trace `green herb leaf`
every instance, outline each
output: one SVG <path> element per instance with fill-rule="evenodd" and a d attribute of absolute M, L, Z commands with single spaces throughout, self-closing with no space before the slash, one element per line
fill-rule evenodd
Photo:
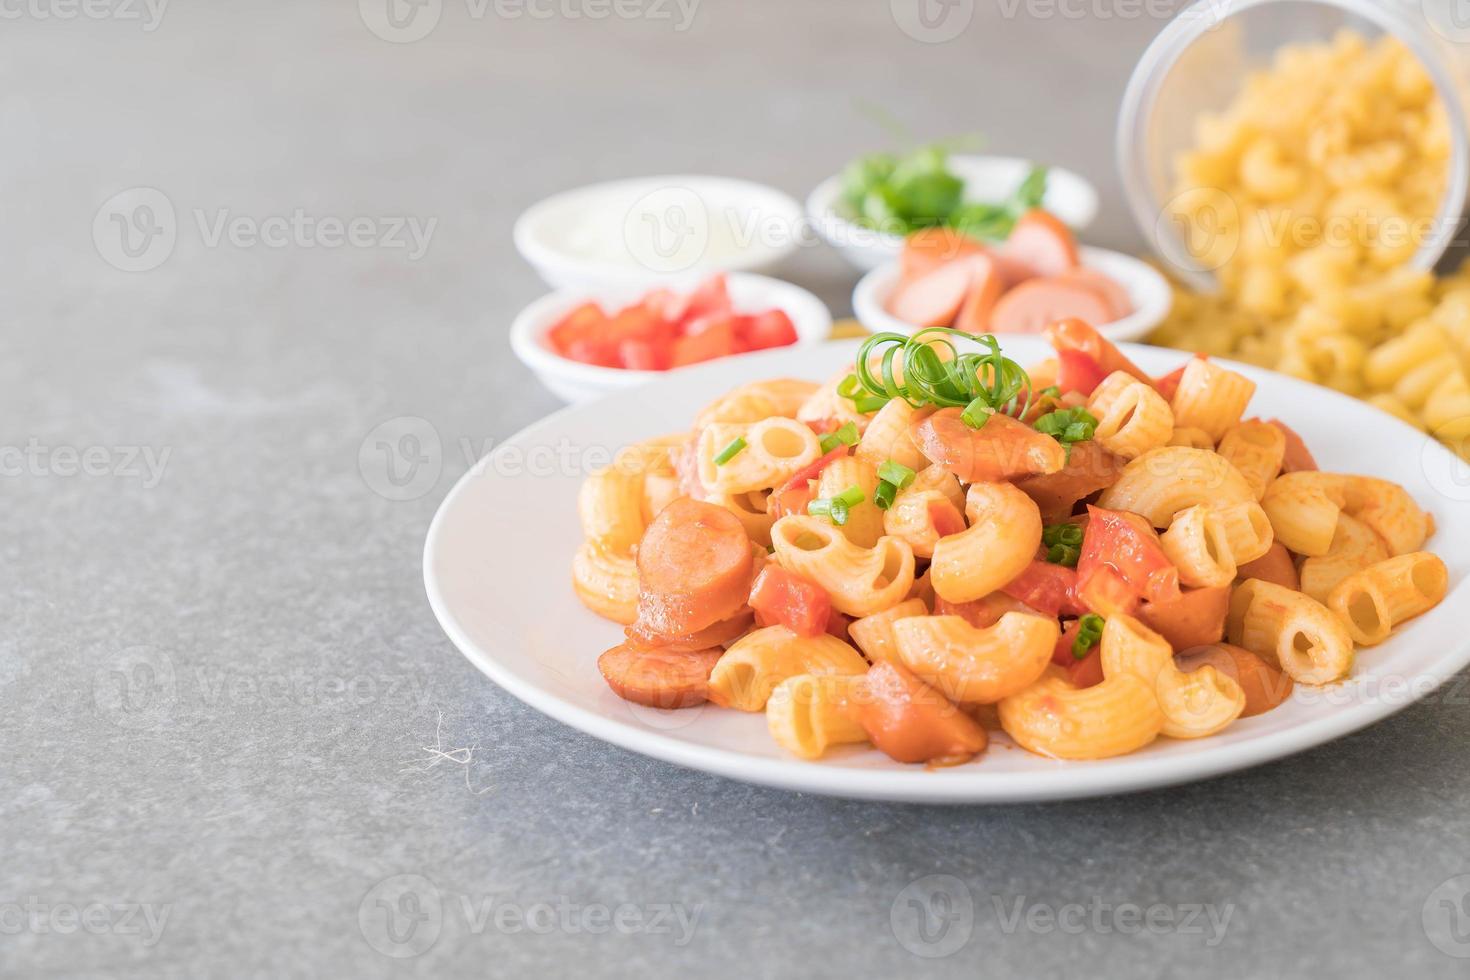
<path fill-rule="evenodd" d="M 1034 166 L 1013 193 L 1010 203 L 1014 213 L 1018 214 L 1040 207 L 1045 196 L 1048 182 L 1048 168 L 1044 166 Z"/>

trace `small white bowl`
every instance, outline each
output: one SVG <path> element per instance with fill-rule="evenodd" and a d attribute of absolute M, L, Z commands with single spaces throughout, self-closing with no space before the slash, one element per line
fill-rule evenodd
<path fill-rule="evenodd" d="M 1147 263 L 1124 253 L 1084 246 L 1078 250 L 1082 265 L 1108 275 L 1127 291 L 1134 310 L 1130 315 L 1111 323 L 1094 325 L 1102 335 L 1113 341 L 1136 340 L 1149 333 L 1162 322 L 1172 308 L 1173 293 L 1166 279 Z M 887 311 L 886 304 L 899 280 L 899 267 L 896 261 L 867 273 L 856 286 L 852 301 L 856 317 L 868 331 L 874 333 L 890 331 L 910 335 L 921 329 L 896 317 Z"/>
<path fill-rule="evenodd" d="M 898 258 L 903 242 L 902 236 L 880 232 L 858 224 L 844 213 L 841 200 L 842 177 L 839 173 L 819 184 L 806 199 L 806 212 L 809 220 L 823 240 L 837 249 L 850 264 L 863 271 L 872 270 Z M 1001 202 L 1011 194 L 1036 163 L 1027 159 L 995 156 L 958 155 L 948 158 L 949 170 L 965 181 L 964 198 L 967 202 Z M 1041 205 L 1074 230 L 1080 231 L 1091 224 L 1098 210 L 1098 195 L 1092 184 L 1078 174 L 1061 168 L 1051 167 L 1048 171 L 1048 185 Z"/>
<path fill-rule="evenodd" d="M 530 207 L 517 219 L 512 236 L 519 254 L 554 288 L 595 288 L 632 283 L 644 284 L 716 271 L 771 270 L 799 246 L 806 220 L 797 201 L 772 187 L 748 181 L 714 176 L 672 175 L 627 179 L 590 185 L 559 193 Z"/>
<path fill-rule="evenodd" d="M 543 297 L 528 305 L 514 320 L 510 330 L 511 345 L 518 359 L 532 370 L 546 387 L 561 399 L 576 404 L 615 390 L 634 386 L 668 375 L 669 371 L 639 371 L 586 364 L 564 357 L 547 343 L 547 332 L 556 322 L 580 304 L 591 301 L 599 303 L 608 314 L 641 298 L 647 291 L 646 285 L 623 285 L 594 290 L 562 290 Z M 774 308 L 782 309 L 790 318 L 797 333 L 797 342 L 790 347 L 814 346 L 829 339 L 833 317 L 823 302 L 807 290 L 782 280 L 748 273 L 727 274 L 727 283 L 732 305 L 737 312 L 755 313 Z M 672 280 L 668 286 L 684 293 L 698 285 L 699 278 Z M 734 354 L 729 358 L 738 359 L 751 354 Z"/>

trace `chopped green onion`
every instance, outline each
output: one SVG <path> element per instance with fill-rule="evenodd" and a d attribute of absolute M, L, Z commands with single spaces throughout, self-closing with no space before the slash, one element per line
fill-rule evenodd
<path fill-rule="evenodd" d="M 1038 397 L 1043 397 L 1060 398 L 1061 394 L 1060 388 L 1056 385 L 1052 385 L 1043 389 L 1037 393 Z"/>
<path fill-rule="evenodd" d="M 1080 549 L 1075 546 L 1064 544 L 1057 544 L 1049 547 L 1046 560 L 1050 563 L 1072 568 L 1075 568 L 1080 557 Z"/>
<path fill-rule="evenodd" d="M 860 487 L 853 485 L 831 498 L 818 498 L 808 502 L 807 513 L 813 516 L 826 517 L 835 525 L 844 525 L 847 521 L 851 508 L 863 502 L 865 495 Z"/>
<path fill-rule="evenodd" d="M 978 429 L 983 427 L 995 411 L 991 406 L 986 403 L 984 397 L 980 397 L 973 400 L 961 413 L 961 419 L 969 428 Z"/>
<path fill-rule="evenodd" d="M 855 410 L 862 414 L 870 414 L 879 410 L 889 402 L 890 398 L 874 395 L 865 395 L 854 399 Z"/>
<path fill-rule="evenodd" d="M 833 432 L 822 436 L 819 442 L 821 451 L 824 455 L 835 449 L 840 445 L 851 446 L 856 444 L 859 440 L 859 434 L 855 423 L 848 422 Z"/>
<path fill-rule="evenodd" d="M 1077 407 L 1050 412 L 1042 416 L 1033 424 L 1036 430 L 1052 437 L 1065 445 L 1090 440 L 1094 436 L 1098 420 L 1084 408 Z"/>
<path fill-rule="evenodd" d="M 884 480 L 878 484 L 874 494 L 874 503 L 881 510 L 886 510 L 891 507 L 900 488 L 892 482 Z"/>
<path fill-rule="evenodd" d="M 894 486 L 895 490 L 902 490 L 912 483 L 916 475 L 914 470 L 891 459 L 886 459 L 879 467 L 877 473 L 878 478 Z"/>
<path fill-rule="evenodd" d="M 1101 640 L 1102 633 L 1105 622 L 1104 618 L 1094 613 L 1087 613 L 1079 619 L 1079 630 L 1073 642 L 1072 649 L 1073 654 L 1076 659 L 1084 659 L 1093 646 Z"/>
<path fill-rule="evenodd" d="M 899 397 L 915 408 L 931 406 L 967 409 L 971 425 L 983 424 L 982 407 L 1020 418 L 1026 415 L 1035 399 L 1030 377 L 1019 364 L 1003 355 L 995 336 L 971 334 L 945 326 L 922 329 L 910 336 L 894 332 L 879 333 L 868 338 L 860 348 L 854 374 L 862 388 L 881 403 Z M 978 344 L 984 351 L 960 350 L 959 343 Z M 855 398 L 860 412 L 864 404 Z"/>
<path fill-rule="evenodd" d="M 1083 539 L 1083 530 L 1079 525 L 1072 523 L 1062 523 L 1047 526 L 1043 529 L 1042 540 L 1045 545 L 1050 546 L 1061 544 L 1076 546 L 1081 546 Z"/>
<path fill-rule="evenodd" d="M 723 465 L 728 462 L 741 451 L 746 448 L 747 444 L 746 440 L 742 437 L 737 437 L 722 449 L 720 453 L 714 457 L 714 463 L 717 465 Z"/>
<path fill-rule="evenodd" d="M 836 389 L 838 396 L 845 399 L 852 400 L 859 395 L 862 390 L 861 384 L 856 374 L 849 374 L 839 383 Z"/>

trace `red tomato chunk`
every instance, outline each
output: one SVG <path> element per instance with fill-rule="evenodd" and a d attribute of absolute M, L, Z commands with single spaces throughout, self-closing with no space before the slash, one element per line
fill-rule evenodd
<path fill-rule="evenodd" d="M 714 275 L 685 297 L 667 289 L 653 289 L 638 301 L 610 315 L 595 302 L 582 303 L 547 330 L 546 340 L 555 351 L 570 359 L 599 366 L 646 371 L 661 371 L 743 352 L 792 345 L 799 337 L 789 314 L 776 308 L 753 312 L 735 312 L 724 275 Z"/>

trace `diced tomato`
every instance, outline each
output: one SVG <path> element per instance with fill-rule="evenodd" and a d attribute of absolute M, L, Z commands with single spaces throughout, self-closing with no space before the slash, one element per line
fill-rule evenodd
<path fill-rule="evenodd" d="M 688 307 L 687 299 L 671 289 L 662 288 L 652 290 L 643 297 L 641 305 L 655 316 L 676 327 L 684 318 Z"/>
<path fill-rule="evenodd" d="M 608 322 L 607 316 L 598 304 L 589 302 L 576 307 L 548 330 L 548 341 L 554 349 L 565 355 L 570 345 L 576 341 L 594 338 L 604 330 Z"/>
<path fill-rule="evenodd" d="M 671 366 L 678 367 L 726 356 L 738 352 L 733 319 L 727 316 L 706 321 L 701 332 L 680 337 L 674 342 Z"/>
<path fill-rule="evenodd" d="M 674 325 L 664 320 L 641 303 L 629 306 L 619 311 L 605 327 L 605 337 L 615 342 L 619 342 L 628 339 L 655 341 L 660 340 L 671 340 L 675 332 Z"/>
<path fill-rule="evenodd" d="M 620 363 L 618 348 L 616 344 L 604 339 L 586 337 L 572 340 L 562 352 L 569 359 L 588 364 L 607 367 L 619 367 Z"/>
<path fill-rule="evenodd" d="M 684 323 L 686 330 L 689 322 L 712 314 L 724 316 L 731 314 L 732 306 L 728 292 L 726 279 L 723 274 L 716 274 L 703 282 L 689 295 L 684 310 Z"/>
<path fill-rule="evenodd" d="M 1091 609 L 1105 616 L 1117 612 L 1131 612 L 1141 598 L 1156 603 L 1180 596 L 1178 570 L 1168 559 L 1159 543 L 1157 534 L 1140 518 L 1128 513 L 1088 506 L 1090 517 L 1077 567 L 1078 593 Z M 1117 576 L 1132 599 L 1124 598 L 1124 591 L 1108 575 Z"/>
<path fill-rule="evenodd" d="M 1038 611 L 1054 616 L 1061 614 L 1078 615 L 1085 611 L 1079 605 L 1076 592 L 1078 579 L 1077 572 L 1068 567 L 1034 559 L 1031 564 L 1013 581 L 1002 587 L 1001 591 Z"/>
<path fill-rule="evenodd" d="M 1074 318 L 1053 323 L 1046 330 L 1046 334 L 1054 349 L 1059 353 L 1065 350 L 1077 351 L 1088 356 L 1098 365 L 1104 376 L 1120 370 L 1146 382 L 1151 382 L 1151 378 L 1127 358 L 1118 348 L 1085 322 Z"/>
<path fill-rule="evenodd" d="M 1095 646 L 1089 654 L 1082 660 L 1074 660 L 1073 664 L 1068 668 L 1069 680 L 1075 687 L 1086 688 L 1099 684 L 1104 680 L 1100 647 Z"/>
<path fill-rule="evenodd" d="M 960 533 L 965 530 L 967 526 L 964 518 L 948 499 L 931 501 L 928 508 L 930 518 L 938 535 L 944 537 Z"/>
<path fill-rule="evenodd" d="M 783 310 L 771 309 L 759 314 L 738 316 L 735 321 L 736 333 L 744 350 L 756 350 L 787 346 L 795 343 L 798 337 L 795 327 L 790 318 Z"/>
<path fill-rule="evenodd" d="M 1189 361 L 1170 372 L 1152 381 L 1153 386 L 1166 401 L 1172 402 Z M 1196 355 L 1197 358 L 1203 359 L 1204 355 Z"/>
<path fill-rule="evenodd" d="M 667 369 L 670 365 L 671 351 L 669 346 L 652 340 L 629 338 L 620 342 L 618 349 L 621 368 L 633 370 L 658 371 Z"/>
<path fill-rule="evenodd" d="M 774 564 L 767 564 L 757 576 L 750 591 L 749 605 L 764 622 L 782 624 L 799 635 L 810 637 L 820 635 L 828 630 L 832 608 L 829 594 L 815 583 L 804 577 Z"/>
<path fill-rule="evenodd" d="M 1074 350 L 1058 350 L 1057 355 L 1057 387 L 1063 392 L 1076 391 L 1085 395 L 1090 395 L 1106 376 L 1102 369 L 1094 359 L 1085 353 Z"/>
<path fill-rule="evenodd" d="M 768 512 L 777 519 L 790 514 L 805 514 L 813 493 L 810 482 L 816 480 L 827 465 L 836 459 L 847 455 L 848 447 L 840 445 L 835 448 L 795 474 L 773 492 L 768 503 Z"/>
<path fill-rule="evenodd" d="M 1104 565 L 1091 569 L 1086 579 L 1079 578 L 1077 593 L 1079 603 L 1084 609 L 1107 617 L 1118 614 L 1132 614 L 1137 610 L 1140 600 L 1137 592 L 1112 568 Z"/>

